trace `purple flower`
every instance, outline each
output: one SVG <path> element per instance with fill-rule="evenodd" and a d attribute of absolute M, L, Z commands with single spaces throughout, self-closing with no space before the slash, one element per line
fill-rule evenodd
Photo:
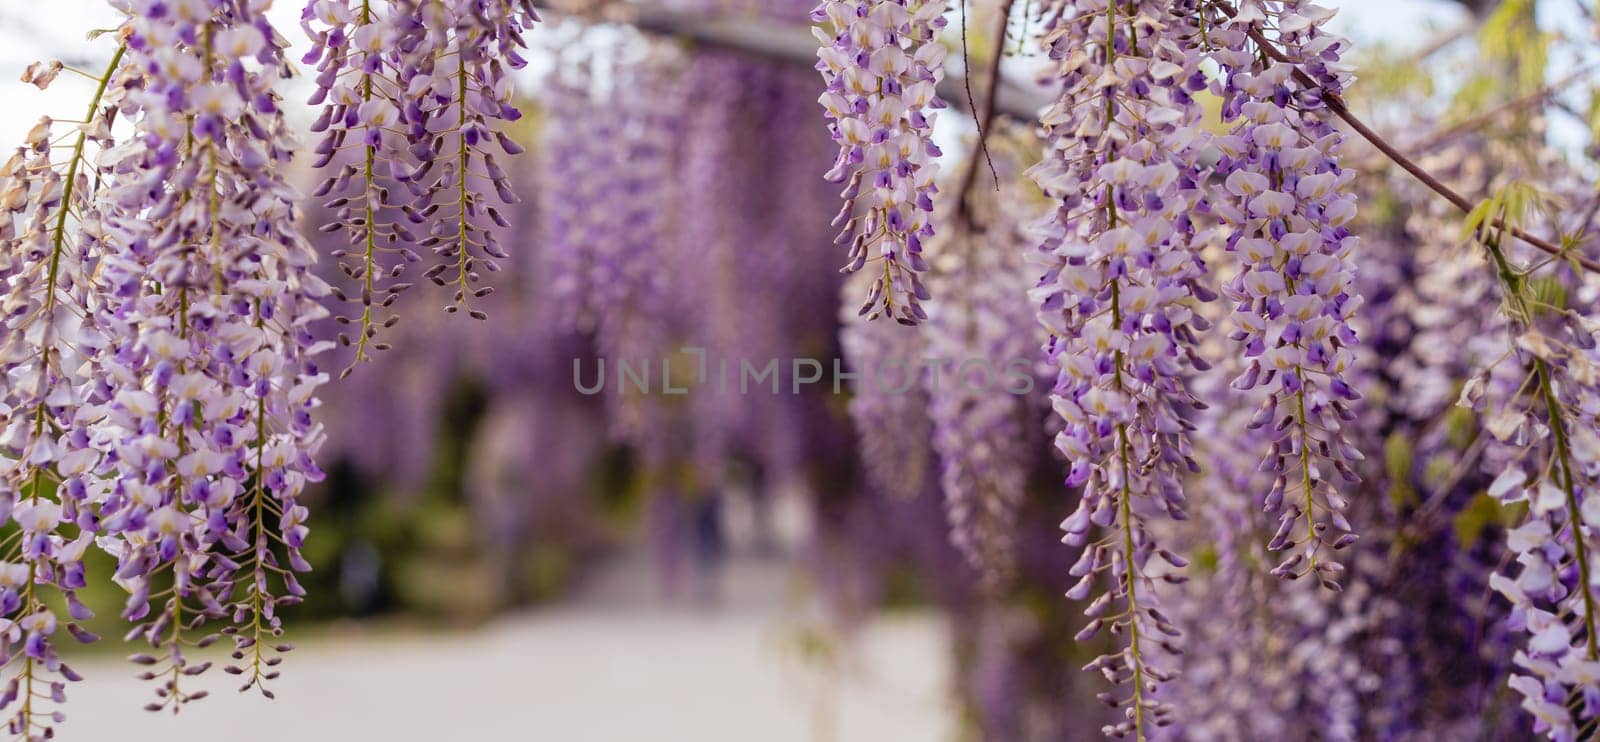
<path fill-rule="evenodd" d="M 1201 60 L 1192 6 L 1148 2 L 1127 6 L 1096 0 L 1080 0 L 1053 17 L 1046 37 L 1061 93 L 1045 114 L 1046 158 L 1033 170 L 1036 181 L 1058 203 L 1039 254 L 1046 271 L 1034 291 L 1041 323 L 1051 332 L 1046 358 L 1059 370 L 1050 400 L 1062 424 L 1055 445 L 1071 464 L 1065 485 L 1082 490 L 1076 510 L 1062 523 L 1066 543 L 1084 548 L 1071 573 L 1080 580 L 1067 594 L 1076 601 L 1088 598 L 1101 577 L 1108 585 L 1085 613 L 1093 620 L 1078 637 L 1084 641 L 1106 626 L 1123 639 L 1125 648 L 1097 658 L 1086 667 L 1129 689 L 1126 698 L 1103 693 L 1102 701 L 1126 708 L 1123 721 L 1104 727 L 1107 734 L 1142 737 L 1173 721 L 1173 707 L 1153 692 L 1171 673 L 1157 662 L 1181 633 L 1161 611 L 1158 581 L 1180 581 L 1184 560 L 1156 543 L 1155 518 L 1186 518 L 1183 476 L 1198 469 L 1187 438 L 1194 401 L 1185 377 L 1208 366 L 1197 354 L 1198 334 L 1209 326 L 1191 306 L 1211 299 L 1190 214 L 1201 202 L 1196 173 L 1202 135 L 1192 82 Z M 1166 29 L 1160 33 L 1135 32 L 1150 27 Z"/>
<path fill-rule="evenodd" d="M 231 620 L 249 687 L 275 673 L 263 659 L 280 629 L 275 608 L 299 600 L 293 572 L 305 568 L 298 556 L 305 510 L 296 501 L 306 483 L 322 477 L 312 460 L 323 435 L 310 413 L 325 377 L 310 358 L 326 346 L 314 340 L 307 326 L 323 316 L 327 285 L 310 272 L 317 257 L 294 224 L 296 195 L 283 174 L 293 149 L 277 107 L 250 103 L 270 96 L 283 66 L 263 20 L 244 9 L 192 3 L 179 6 L 138 5 L 129 21 L 129 59 L 136 70 L 180 70 L 182 74 L 152 75 L 123 99 L 120 112 L 132 122 L 137 138 L 104 158 L 108 183 L 102 203 L 108 246 L 99 278 L 119 289 L 105 309 L 111 332 L 95 373 L 114 382 L 97 400 L 105 417 L 95 432 L 116 455 L 104 477 L 88 487 L 103 519 L 101 544 L 118 560 L 117 582 L 131 594 L 123 616 L 136 625 L 130 634 L 161 650 L 144 676 L 163 684 L 153 708 L 175 706 L 204 696 L 181 687 L 183 678 L 206 670 L 185 655 L 190 633 L 211 620 Z M 171 579 L 172 590 L 152 593 L 151 581 Z M 234 63 L 243 55 L 264 63 L 248 69 Z"/>
<path fill-rule="evenodd" d="M 1319 28 L 1332 14 L 1306 2 L 1261 2 L 1248 5 L 1239 15 L 1207 31 L 1220 76 L 1214 90 L 1222 99 L 1222 116 L 1234 128 L 1214 141 L 1222 156 L 1215 169 L 1224 182 L 1211 201 L 1231 251 L 1237 255 L 1240 269 L 1225 285 L 1224 294 L 1234 305 L 1232 338 L 1247 361 L 1233 386 L 1256 394 L 1260 408 L 1249 425 L 1271 431 L 1262 466 L 1276 476 L 1260 495 L 1260 508 L 1279 517 L 1269 550 L 1292 550 L 1272 572 L 1289 579 L 1307 575 L 1335 590 L 1343 567 L 1332 559 L 1332 547 L 1352 531 L 1336 481 L 1348 485 L 1358 480 L 1351 463 L 1362 458 L 1342 431 L 1355 417 L 1349 405 L 1360 397 L 1344 379 L 1352 365 L 1356 336 L 1350 321 L 1361 302 L 1355 290 L 1353 253 L 1358 241 L 1348 229 L 1356 207 L 1349 186 L 1355 173 L 1340 168 L 1341 135 L 1332 129 L 1321 95 L 1311 95 L 1294 73 L 1314 57 L 1327 78 L 1318 83 L 1334 93 L 1348 76 L 1336 59 L 1348 42 Z M 1249 31 L 1267 35 L 1288 62 L 1259 51 Z"/>
<path fill-rule="evenodd" d="M 882 262 L 873 269 L 879 275 L 859 313 L 870 317 L 891 316 L 903 324 L 916 324 L 927 317 L 919 303 L 928 297 L 919 274 L 927 268 L 921 244 L 935 233 L 932 217 L 939 152 L 931 139 L 933 110 L 943 105 L 935 96 L 936 85 L 942 79 L 944 50 L 935 37 L 945 24 L 942 0 L 914 0 L 905 3 L 858 0 L 826 0 L 813 11 L 813 20 L 827 25 L 829 31 L 816 30 L 822 44 L 817 65 L 827 87 L 820 99 L 830 122 L 829 130 L 840 147 L 834 166 L 826 175 L 829 181 L 846 183 L 843 206 L 833 224 L 841 229 L 836 242 L 850 242 L 848 271 L 862 270 L 870 262 Z M 864 213 L 856 214 L 859 199 Z"/>

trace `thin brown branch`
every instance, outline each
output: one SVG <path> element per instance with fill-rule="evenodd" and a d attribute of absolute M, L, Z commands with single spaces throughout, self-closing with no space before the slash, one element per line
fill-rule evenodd
<path fill-rule="evenodd" d="M 963 67 L 963 87 L 969 109 L 975 112 L 979 110 L 974 100 L 972 89 L 972 81 L 970 73 L 971 65 L 971 58 L 968 35 L 968 0 L 958 0 L 960 7 L 960 36 Z M 981 120 L 978 126 L 982 126 Z"/>
<path fill-rule="evenodd" d="M 976 154 L 981 153 L 995 179 L 995 188 L 999 190 L 999 181 L 987 145 L 998 113 L 999 93 L 1002 86 L 1001 64 L 1005 57 L 1005 46 L 1012 7 L 1014 0 L 1003 0 L 999 13 L 999 28 L 995 39 L 994 52 L 990 61 L 985 101 L 981 111 L 976 105 L 972 105 L 978 128 L 976 146 L 977 152 L 970 158 L 959 190 L 954 221 L 961 223 L 963 219 L 970 219 L 971 209 L 970 197 L 977 179 L 979 160 Z M 977 229 L 983 225 L 972 224 Z"/>
<path fill-rule="evenodd" d="M 1474 204 L 1403 153 L 1368 126 L 1350 110 L 1340 95 L 1324 89 L 1271 41 L 1253 27 L 1248 33 L 1262 51 L 1277 61 L 1294 66 L 1293 77 L 1304 87 L 1321 91 L 1324 104 L 1353 130 L 1392 161 L 1463 213 L 1471 213 Z M 1561 259 L 1569 259 L 1591 272 L 1600 273 L 1600 262 L 1561 247 L 1541 237 L 1529 233 L 1496 217 L 1490 222 L 1491 226 L 1544 252 Z M 1214 6 L 1231 18 L 1237 13 L 1225 0 L 1213 0 Z"/>

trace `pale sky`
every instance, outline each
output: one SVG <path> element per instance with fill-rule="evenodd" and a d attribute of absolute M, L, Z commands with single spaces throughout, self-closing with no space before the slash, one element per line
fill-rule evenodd
<path fill-rule="evenodd" d="M 90 28 L 113 26 L 117 17 L 104 0 L 0 0 L 0 90 L 4 90 L 0 110 L 0 153 L 9 150 L 43 114 L 73 119 L 81 116 L 92 89 L 90 80 L 65 72 L 49 90 L 42 92 L 15 81 L 25 66 L 35 60 L 55 57 L 77 60 L 97 75 L 112 52 L 114 41 L 108 37 L 89 42 L 83 34 Z M 1463 22 L 1465 14 L 1459 5 L 1444 0 L 1325 0 L 1328 4 L 1341 10 L 1334 23 L 1359 44 L 1381 41 L 1400 47 L 1424 43 L 1442 30 Z M 306 46 L 297 23 L 302 4 L 296 0 L 279 0 L 271 10 L 280 31 L 296 45 L 290 57 L 297 60 Z M 305 115 L 305 79 L 293 83 L 302 89 L 285 91 L 290 115 Z"/>

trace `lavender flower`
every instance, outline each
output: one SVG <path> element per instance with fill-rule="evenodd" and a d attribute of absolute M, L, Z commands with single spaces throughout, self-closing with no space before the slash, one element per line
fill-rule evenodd
<path fill-rule="evenodd" d="M 1108 734 L 1141 738 L 1174 721 L 1172 706 L 1153 694 L 1172 673 L 1154 663 L 1158 646 L 1171 646 L 1180 632 L 1161 611 L 1156 581 L 1180 582 L 1185 559 L 1157 545 L 1151 519 L 1187 517 L 1182 475 L 1197 470 L 1188 442 L 1189 412 L 1198 406 L 1187 387 L 1187 372 L 1209 367 L 1193 350 L 1208 323 L 1190 307 L 1215 296 L 1200 283 L 1206 269 L 1197 256 L 1191 212 L 1199 201 L 1194 170 L 1201 112 L 1191 94 L 1205 87 L 1190 6 L 1144 2 L 1131 5 L 1083 0 L 1054 7 L 1045 36 L 1062 92 L 1043 116 L 1048 151 L 1033 176 L 1058 205 L 1040 252 L 1047 271 L 1035 290 L 1040 320 L 1051 333 L 1046 357 L 1059 371 L 1050 400 L 1063 425 L 1055 444 L 1072 464 L 1066 486 L 1083 488 L 1078 507 L 1062 524 L 1066 543 L 1086 547 L 1070 572 L 1081 580 L 1067 594 L 1075 600 L 1088 598 L 1099 575 L 1110 584 L 1085 612 L 1095 620 L 1078 636 L 1084 641 L 1107 625 L 1127 642 L 1121 650 L 1097 658 L 1086 667 L 1130 688 L 1128 697 L 1101 694 L 1106 704 L 1123 707 L 1124 720 L 1104 728 Z"/>
<path fill-rule="evenodd" d="M 835 257 L 818 248 L 831 236 L 826 217 L 837 207 L 831 185 L 815 177 L 815 163 L 831 156 L 836 146 L 808 115 L 815 105 L 815 74 L 780 64 L 757 62 L 735 53 L 701 49 L 691 59 L 680 84 L 696 103 L 682 114 L 674 214 L 694 214 L 694 218 L 669 218 L 665 247 L 668 279 L 657 299 L 682 318 L 681 335 L 708 355 L 707 382 L 696 388 L 689 401 L 696 439 L 694 473 L 712 486 L 724 481 L 728 460 L 759 461 L 765 476 L 777 484 L 791 481 L 806 472 L 804 420 L 818 414 L 827 397 L 802 388 L 800 394 L 738 394 L 739 363 L 790 357 L 802 348 L 809 357 L 824 359 L 827 348 L 818 344 L 839 335 L 833 313 L 806 313 L 803 307 L 830 306 L 839 301 L 840 276 L 829 267 Z M 724 361 L 734 381 L 721 383 Z"/>
<path fill-rule="evenodd" d="M 4 292 L 0 300 L 0 436 L 0 522 L 13 521 L 16 530 L 0 546 L 0 662 L 9 678 L 0 696 L 0 708 L 15 709 L 8 721 L 9 732 L 24 738 L 48 737 L 64 715 L 40 707 L 64 700 L 64 682 L 80 679 L 57 655 L 58 629 L 84 642 L 96 638 L 76 624 L 92 615 L 75 594 L 85 586 L 84 556 L 98 525 L 90 492 L 104 455 L 91 439 L 95 420 L 93 361 L 107 347 L 107 329 L 101 322 L 105 302 L 94 277 L 98 236 L 83 223 L 94 218 L 94 191 L 102 178 L 92 150 L 114 146 L 110 123 L 126 72 L 120 47 L 101 76 L 82 123 L 62 136 L 54 122 L 43 118 L 0 170 L 0 285 Z M 50 84 L 61 64 L 31 66 L 23 78 L 42 89 Z M 52 594 L 66 604 L 67 616 L 58 616 L 59 605 Z M 70 140 L 70 148 L 55 145 Z"/>
<path fill-rule="evenodd" d="M 1600 405 L 1600 369 L 1594 320 L 1541 297 L 1532 286 L 1533 270 L 1520 268 L 1502 245 L 1504 232 L 1491 227 L 1496 216 L 1503 225 L 1523 219 L 1524 189 L 1513 186 L 1490 200 L 1478 214 L 1475 235 L 1485 248 L 1505 299 L 1502 304 L 1513 346 L 1505 359 L 1465 384 L 1460 402 L 1483 412 L 1485 428 L 1504 449 L 1496 457 L 1500 469 L 1487 493 L 1505 504 L 1525 503 L 1527 516 L 1507 534 L 1506 546 L 1518 565 L 1514 579 L 1496 572 L 1489 586 L 1511 602 L 1510 629 L 1527 633 L 1526 645 L 1515 653 L 1509 686 L 1523 696 L 1522 708 L 1534 718 L 1534 731 L 1559 741 L 1586 738 L 1600 721 L 1600 637 L 1596 633 L 1597 569 L 1595 523 L 1600 517 L 1600 436 L 1595 432 Z"/>
<path fill-rule="evenodd" d="M 1034 448 L 1043 439 L 1028 432 L 1037 424 L 1039 396 L 1025 392 L 1034 385 L 1033 369 L 1016 365 L 1018 360 L 1033 358 L 1043 333 L 1017 332 L 1034 321 L 1028 295 L 1032 280 L 1022 245 L 1031 240 L 1021 225 L 1031 214 L 1002 195 L 978 202 L 993 213 L 984 217 L 984 233 L 962 224 L 939 240 L 929 283 L 941 298 L 930 313 L 925 354 L 940 366 L 925 377 L 933 449 L 938 456 L 941 485 L 950 522 L 952 542 L 992 588 L 1012 572 L 1016 510 L 1022 498 Z M 1010 158 L 1000 158 L 1007 171 L 1006 192 L 1021 187 Z"/>
<path fill-rule="evenodd" d="M 544 115 L 540 132 L 539 163 L 542 182 L 560 187 L 545 187 L 538 190 L 539 207 L 544 217 L 540 224 L 543 247 L 540 266 L 546 274 L 546 289 L 556 297 L 560 320 L 567 327 L 593 327 L 598 309 L 592 287 L 594 250 L 607 239 L 605 230 L 616 221 L 597 205 L 604 203 L 606 182 L 615 175 L 608 167 L 617 118 L 595 105 L 592 62 L 580 37 L 552 50 L 559 62 L 542 85 L 539 98 Z M 552 32 L 571 32 L 565 23 L 552 28 Z"/>
<path fill-rule="evenodd" d="M 311 414 L 317 405 L 316 388 L 327 379 L 309 358 L 327 345 L 314 341 L 308 325 L 327 314 L 320 304 L 329 287 L 310 272 L 316 256 L 295 226 L 295 196 L 282 174 L 292 153 L 273 86 L 286 69 L 271 26 L 250 5 L 196 0 L 171 5 L 153 1 L 129 7 L 128 61 L 145 74 L 140 87 L 123 102 L 123 113 L 133 120 L 135 137 L 105 157 L 110 178 L 103 219 L 113 251 L 102 264 L 115 332 L 97 370 L 104 383 L 107 445 L 118 454 L 97 498 L 104 519 L 102 545 L 118 559 L 117 582 L 131 593 L 123 615 L 136 624 L 129 637 L 148 641 L 160 655 L 136 655 L 146 678 L 162 680 L 152 711 L 204 697 L 181 687 L 183 678 L 203 672 L 210 663 L 190 663 L 187 649 L 216 639 L 190 636 L 213 618 L 229 618 L 236 643 L 234 672 L 248 675 L 246 689 L 276 676 L 271 639 L 281 632 L 276 608 L 300 599 L 294 573 L 309 568 L 298 554 L 305 536 L 306 509 L 297 500 L 307 482 L 322 478 L 312 459 L 323 436 Z M 154 593 L 158 578 L 173 586 Z"/>
<path fill-rule="evenodd" d="M 869 482 L 880 492 L 896 500 L 910 500 L 920 495 L 928 484 L 932 461 L 928 445 L 932 433 L 929 402 L 925 388 L 923 364 L 928 338 L 921 332 L 894 324 L 862 321 L 850 308 L 848 298 L 841 310 L 840 346 L 852 373 L 861 375 L 852 390 L 848 411 L 860 442 L 860 451 Z"/>
<path fill-rule="evenodd" d="M 561 61 L 549 78 L 542 138 L 550 187 L 540 191 L 551 255 L 551 287 L 563 297 L 573 326 L 598 325 L 602 334 L 621 316 L 657 303 L 665 281 L 659 262 L 671 198 L 674 143 L 689 105 L 677 50 L 636 35 L 590 34 L 585 26 L 568 32 L 554 52 Z"/>
<path fill-rule="evenodd" d="M 1272 572 L 1290 579 L 1309 574 L 1333 590 L 1343 567 L 1327 555 L 1355 539 L 1344 511 L 1348 502 L 1330 484 L 1335 474 L 1350 484 L 1358 479 L 1349 462 L 1362 458 L 1341 432 L 1344 423 L 1355 419 L 1348 405 L 1360 397 L 1345 378 L 1356 337 L 1349 320 L 1361 302 L 1353 287 L 1355 238 L 1346 226 L 1355 214 L 1355 200 L 1346 187 L 1354 174 L 1339 167 L 1341 136 L 1328 125 L 1323 96 L 1339 94 L 1350 75 L 1337 59 L 1348 42 L 1319 28 L 1333 13 L 1308 3 L 1249 3 L 1222 28 L 1208 29 L 1207 38 L 1218 46 L 1212 57 L 1223 71 L 1216 91 L 1223 97 L 1223 120 L 1235 122 L 1230 135 L 1215 139 L 1222 156 L 1216 171 L 1226 181 L 1213 210 L 1227 230 L 1228 248 L 1239 256 L 1240 270 L 1225 286 L 1225 295 L 1235 304 L 1233 337 L 1250 362 L 1234 383 L 1240 390 L 1262 389 L 1259 413 L 1249 422 L 1275 431 L 1262 464 L 1277 475 L 1260 500 L 1263 510 L 1280 516 L 1271 550 L 1295 549 Z M 1279 61 L 1255 48 L 1247 34 L 1273 31 L 1285 61 Z M 1318 87 L 1305 87 L 1294 73 L 1302 68 Z"/>
<path fill-rule="evenodd" d="M 919 303 L 929 297 L 918 274 L 927 268 L 922 253 L 923 242 L 934 234 L 932 219 L 939 151 L 931 139 L 933 110 L 941 107 L 934 90 L 943 74 L 944 49 L 935 38 L 944 25 L 944 1 L 872 2 L 865 0 L 826 0 L 812 12 L 813 21 L 828 24 L 832 32 L 815 31 L 822 45 L 817 66 L 827 86 L 820 99 L 831 122 L 828 128 L 841 149 L 827 180 L 846 183 L 843 206 L 833 225 L 842 228 L 836 241 L 850 243 L 848 271 L 861 270 L 869 261 L 881 260 L 880 273 L 859 313 L 873 317 L 888 315 L 907 325 L 927 318 Z M 864 214 L 855 215 L 858 199 L 865 198 Z"/>
<path fill-rule="evenodd" d="M 1210 406 L 1195 436 L 1206 471 L 1191 484 L 1198 511 L 1193 522 L 1169 525 L 1173 542 L 1205 557 L 1205 565 L 1190 571 L 1191 580 L 1172 590 L 1168 610 L 1189 638 L 1182 654 L 1171 659 L 1180 673 L 1164 697 L 1180 709 L 1172 739 L 1218 740 L 1284 738 L 1307 725 L 1315 725 L 1326 739 L 1359 740 L 1362 717 L 1360 689 L 1374 681 L 1356 639 L 1366 622 L 1379 615 L 1363 582 L 1340 594 L 1321 590 L 1306 582 L 1287 582 L 1272 578 L 1258 566 L 1270 557 L 1262 524 L 1251 514 L 1257 507 L 1254 494 L 1270 484 L 1274 474 L 1261 470 L 1256 452 L 1271 439 L 1272 431 L 1247 425 L 1256 405 L 1247 393 L 1228 387 L 1224 375 L 1207 375 L 1197 382 L 1197 391 Z M 1259 668 L 1262 683 L 1244 686 L 1227 681 L 1240 667 Z M 1218 370 L 1236 374 L 1248 361 L 1232 356 Z"/>
<path fill-rule="evenodd" d="M 486 319 L 483 311 L 468 308 L 471 300 L 488 294 L 492 288 L 475 286 L 482 278 L 480 271 L 496 271 L 500 260 L 508 257 L 490 223 L 502 226 L 507 222 L 485 193 L 491 188 L 500 204 L 509 205 L 519 201 L 494 150 L 513 157 L 524 149 L 509 137 L 502 126 L 522 116 L 513 102 L 512 72 L 525 66 L 523 32 L 540 19 L 530 0 L 450 0 L 440 3 L 403 0 L 399 3 L 400 58 L 396 66 L 409 100 L 403 114 L 417 166 L 406 178 L 415 185 L 422 203 L 421 213 L 433 220 L 418 246 L 431 249 L 439 261 L 424 274 L 438 285 L 452 287 L 455 294 L 447 312 L 465 308 L 473 318 Z"/>
<path fill-rule="evenodd" d="M 356 325 L 357 339 L 341 336 L 343 343 L 356 347 L 352 365 L 369 359 L 369 350 L 388 350 L 389 344 L 375 341 L 380 330 L 392 326 L 398 316 L 380 317 L 379 312 L 393 305 L 409 284 L 399 281 L 408 265 L 421 261 L 411 247 L 421 240 L 412 227 L 427 219 L 412 203 L 405 183 L 412 175 L 410 152 L 417 129 L 407 127 L 403 116 L 408 109 L 407 87 L 397 66 L 406 58 L 397 52 L 402 38 L 402 22 L 391 15 L 400 7 L 364 0 L 353 7 L 350 0 L 311 0 L 303 11 L 301 25 L 314 44 L 301 62 L 317 65 L 316 90 L 309 102 L 323 108 L 310 130 L 325 133 L 316 146 L 315 168 L 336 170 L 319 185 L 314 195 L 333 196 L 326 204 L 333 217 L 320 227 L 326 231 L 337 230 L 347 239 L 334 253 L 346 275 L 360 286 L 354 299 L 337 290 L 338 298 L 360 306 L 359 318 L 340 317 L 339 322 Z"/>
<path fill-rule="evenodd" d="M 1364 536 L 1345 553 L 1351 554 L 1350 592 L 1369 592 L 1355 617 L 1367 625 L 1356 640 L 1373 680 L 1361 683 L 1360 734 L 1381 737 L 1434 733 L 1497 739 L 1523 724 L 1500 688 L 1511 661 L 1503 607 L 1486 599 L 1488 577 L 1501 557 L 1497 519 L 1481 517 L 1489 503 L 1483 493 L 1492 478 L 1481 471 L 1488 439 L 1473 436 L 1470 412 L 1454 407 L 1460 382 L 1502 352 L 1503 337 L 1493 282 L 1478 258 L 1457 244 L 1454 214 L 1441 220 L 1422 207 L 1411 213 L 1403 230 L 1377 210 L 1363 216 L 1363 264 L 1357 284 L 1364 299 L 1358 318 L 1362 340 L 1350 380 L 1364 394 L 1358 420 L 1345 428 L 1358 449 L 1384 452 L 1356 465 L 1363 481 L 1352 488 L 1350 518 Z"/>

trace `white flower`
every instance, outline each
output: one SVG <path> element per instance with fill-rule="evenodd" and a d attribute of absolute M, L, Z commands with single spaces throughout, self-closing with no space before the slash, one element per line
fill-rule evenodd
<path fill-rule="evenodd" d="M 1535 609 L 1528 613 L 1528 627 L 1531 637 L 1528 645 L 1530 650 L 1536 654 L 1549 656 L 1557 655 L 1570 649 L 1571 633 L 1563 622 L 1557 617 L 1546 611 Z"/>
<path fill-rule="evenodd" d="M 1528 477 L 1521 468 L 1513 467 L 1501 472 L 1490 485 L 1487 491 L 1488 495 L 1497 499 L 1505 499 L 1507 495 L 1515 490 L 1519 490 Z M 1521 499 L 1520 495 L 1509 500 L 1513 501 Z"/>
<path fill-rule="evenodd" d="M 64 477 L 77 477 L 87 473 L 99 462 L 100 452 L 93 448 L 84 448 L 69 452 L 57 462 L 57 470 Z"/>
<path fill-rule="evenodd" d="M 27 564 L 8 562 L 2 562 L 0 566 L 0 588 L 13 589 L 19 588 L 26 584 L 29 577 L 30 568 Z"/>
<path fill-rule="evenodd" d="M 46 532 L 51 530 L 60 522 L 61 508 L 59 504 L 50 501 L 40 499 L 26 501 L 17 505 L 13 513 L 13 518 L 24 531 L 30 533 Z"/>

